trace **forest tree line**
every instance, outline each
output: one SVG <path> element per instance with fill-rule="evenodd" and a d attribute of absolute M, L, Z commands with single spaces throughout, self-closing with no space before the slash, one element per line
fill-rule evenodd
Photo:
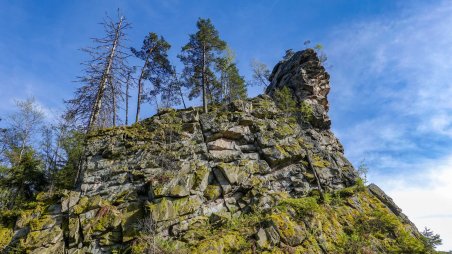
<path fill-rule="evenodd" d="M 66 111 L 52 123 L 47 122 L 44 111 L 33 98 L 16 102 L 16 110 L 13 114 L 1 117 L 0 140 L 0 211 L 4 209 L 19 209 L 35 198 L 36 194 L 42 191 L 51 191 L 76 188 L 80 177 L 83 160 L 85 138 L 87 133 L 93 130 L 138 122 L 142 117 L 142 107 L 144 103 L 153 103 L 158 109 L 179 106 L 186 107 L 186 101 L 201 97 L 203 112 L 208 112 L 208 104 L 222 104 L 247 97 L 247 84 L 267 86 L 270 72 L 265 64 L 257 61 L 252 61 L 253 81 L 246 82 L 236 65 L 234 52 L 220 36 L 210 19 L 197 19 L 195 32 L 189 35 L 187 43 L 181 48 L 178 57 L 184 69 L 177 71 L 175 65 L 170 62 L 168 55 L 171 45 L 164 37 L 153 32 L 148 32 L 139 48 L 127 45 L 127 32 L 131 27 L 126 18 L 118 15 L 116 20 L 107 17 L 103 23 L 104 31 L 103 37 L 93 39 L 92 46 L 82 49 L 89 59 L 83 63 L 83 73 L 77 79 L 79 85 L 71 99 L 65 100 Z M 131 66 L 128 61 L 134 57 L 139 66 Z M 136 91 L 136 103 L 131 101 L 131 91 Z M 133 119 L 128 118 L 133 113 Z"/>
<path fill-rule="evenodd" d="M 232 50 L 220 36 L 210 19 L 199 18 L 196 24 L 196 32 L 189 35 L 189 39 L 177 56 L 184 67 L 181 71 L 177 71 L 175 66 L 170 62 L 168 55 L 171 45 L 164 37 L 153 32 L 149 32 L 145 37 L 140 48 L 130 47 L 124 44 L 127 40 L 127 31 L 131 26 L 124 17 L 119 17 L 117 21 L 109 19 L 104 23 L 105 37 L 93 39 L 93 46 L 83 50 L 91 57 L 88 61 L 84 62 L 84 75 L 78 78 L 82 85 L 76 90 L 74 98 L 66 101 L 67 109 L 65 117 L 73 121 L 86 130 L 116 126 L 120 121 L 128 126 L 130 109 L 135 110 L 134 122 L 138 122 L 142 114 L 142 104 L 147 103 L 154 103 L 158 109 L 176 106 L 181 104 L 186 107 L 185 99 L 201 98 L 203 111 L 207 113 L 209 104 L 216 103 L 227 103 L 237 99 L 245 99 L 247 95 L 247 86 L 244 77 L 240 75 L 235 60 L 235 56 Z M 263 64 L 257 62 L 253 64 L 256 78 L 254 83 L 264 84 L 268 83 L 269 69 Z M 130 92 L 132 88 L 136 88 L 137 92 L 136 96 L 137 100 L 135 108 L 131 107 L 130 98 Z M 130 66 L 127 60 L 131 57 L 142 63 L 137 66 Z M 120 112 L 124 108 L 125 119 L 121 119 Z"/>

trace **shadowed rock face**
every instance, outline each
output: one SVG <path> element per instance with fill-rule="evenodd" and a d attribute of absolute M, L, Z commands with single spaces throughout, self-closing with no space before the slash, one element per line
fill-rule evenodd
<path fill-rule="evenodd" d="M 271 83 L 265 95 L 243 101 L 236 101 L 228 105 L 212 107 L 208 114 L 201 114 L 198 108 L 179 110 L 168 109 L 133 126 L 102 130 L 91 134 L 88 140 L 81 190 L 62 193 L 60 202 L 44 196 L 40 204 L 42 209 L 31 209 L 25 217 L 16 222 L 13 242 L 23 238 L 21 247 L 33 253 L 112 253 L 115 249 L 128 253 L 143 253 L 150 241 L 143 240 L 143 233 L 150 232 L 142 225 L 145 218 L 153 218 L 152 231 L 169 246 L 182 253 L 229 253 L 275 251 L 290 253 L 334 253 L 362 251 L 369 253 L 386 252 L 388 243 L 404 251 L 403 245 L 409 238 L 411 245 L 419 247 L 419 233 L 393 202 L 377 187 L 372 185 L 369 190 L 356 184 L 357 175 L 353 167 L 344 156 L 342 146 L 329 129 L 328 107 L 329 77 L 320 63 L 314 51 L 310 49 L 295 53 L 290 59 L 277 63 L 271 76 Z M 307 126 L 277 107 L 271 97 L 276 89 L 288 86 L 299 104 L 306 103 L 312 108 L 315 120 Z M 359 226 L 374 217 L 383 222 L 384 232 Z M 347 249 L 357 237 L 361 242 L 372 245 L 366 249 Z M 318 197 L 319 189 L 326 193 L 323 201 Z M 361 235 L 370 239 L 361 239 Z"/>
<path fill-rule="evenodd" d="M 327 96 L 330 90 L 329 75 L 321 64 L 315 51 L 311 49 L 308 49 L 294 53 L 289 59 L 282 60 L 275 66 L 269 79 L 271 83 L 266 90 L 266 93 L 273 97 L 275 90 L 280 89 L 285 86 L 291 89 L 294 97 L 300 106 L 303 101 L 313 108 L 314 117 L 313 126 L 317 128 L 326 129 L 330 128 L 331 122 L 328 116 L 329 102 L 328 104 Z"/>

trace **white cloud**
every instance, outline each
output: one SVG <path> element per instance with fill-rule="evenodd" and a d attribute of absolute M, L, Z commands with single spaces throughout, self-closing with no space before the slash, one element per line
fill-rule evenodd
<path fill-rule="evenodd" d="M 439 160 L 431 160 L 412 164 L 411 166 L 415 172 L 411 175 L 403 174 L 380 175 L 375 173 L 370 175 L 370 180 L 376 183 L 386 191 L 388 195 L 392 197 L 398 206 L 400 206 L 409 219 L 415 223 L 418 229 L 422 231 L 424 227 L 430 228 L 436 233 L 440 234 L 444 244 L 438 248 L 442 250 L 452 250 L 452 154 Z"/>
<path fill-rule="evenodd" d="M 62 113 L 62 110 L 59 108 L 50 108 L 46 106 L 41 102 L 37 100 L 35 100 L 36 105 L 39 110 L 43 113 L 46 123 L 50 123 L 52 124 L 57 122 L 59 118 L 59 117 Z"/>
<path fill-rule="evenodd" d="M 440 135 L 452 136 L 452 117 L 439 117 L 452 114 L 452 37 L 452 33 L 448 32 L 452 26 L 452 6 L 448 0 L 434 6 L 419 6 L 397 16 L 365 21 L 356 24 L 349 24 L 336 30 L 332 35 L 331 46 L 327 45 L 328 53 L 334 67 L 331 71 L 332 75 L 333 91 L 340 105 L 349 105 L 373 107 L 383 109 L 387 112 L 391 111 L 400 115 L 413 117 L 414 124 L 427 127 L 419 128 L 419 131 L 435 132 Z M 366 102 L 358 102 L 357 97 Z M 433 123 L 433 128 L 428 128 Z M 396 122 L 396 118 L 391 121 Z"/>
<path fill-rule="evenodd" d="M 392 165 L 403 164 L 406 157 L 401 157 L 400 153 L 408 154 L 415 151 L 420 155 L 423 150 L 425 157 L 431 157 L 431 153 L 443 150 L 445 145 L 452 145 L 452 33 L 447 32 L 452 26 L 452 6 L 449 1 L 408 6 L 406 2 L 403 11 L 389 16 L 382 16 L 341 25 L 332 34 L 330 43 L 326 45 L 328 56 L 333 66 L 331 70 L 332 94 L 332 116 L 335 129 L 345 146 L 347 154 L 352 161 L 379 157 L 384 155 Z M 380 164 L 376 168 L 390 169 L 390 165 Z"/>
<path fill-rule="evenodd" d="M 369 178 L 383 188 L 395 201 L 421 230 L 426 226 L 442 236 L 444 244 L 441 249 L 452 250 L 452 154 L 449 154 L 452 146 L 452 46 L 452 5 L 448 1 L 413 4 L 405 1 L 402 11 L 388 16 L 381 16 L 342 25 L 332 33 L 330 43 L 325 46 L 331 64 L 332 102 L 332 116 L 336 132 L 344 144 L 347 156 L 356 163 L 365 158 L 372 173 Z"/>
<path fill-rule="evenodd" d="M 346 154 L 354 161 L 365 159 L 370 162 L 371 161 L 376 160 L 380 163 L 384 162 L 380 153 L 381 152 L 388 153 L 419 149 L 417 144 L 409 138 L 410 127 L 405 124 L 400 122 L 394 122 L 392 117 L 385 116 L 381 117 L 368 119 L 362 119 L 353 125 L 349 125 L 343 130 L 335 130 L 335 132 L 341 139 L 346 141 Z M 385 163 L 380 165 L 386 165 Z"/>
<path fill-rule="evenodd" d="M 434 113 L 429 116 L 428 117 L 428 121 L 424 121 L 418 126 L 418 130 L 422 132 L 428 132 L 433 130 L 435 132 L 452 138 L 452 115 L 447 114 L 443 112 L 438 112 L 440 113 Z"/>

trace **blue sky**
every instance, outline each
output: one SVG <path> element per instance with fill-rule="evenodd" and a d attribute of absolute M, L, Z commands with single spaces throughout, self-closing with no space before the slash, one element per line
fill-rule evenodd
<path fill-rule="evenodd" d="M 102 28 L 98 24 L 107 12 L 113 15 L 118 7 L 134 26 L 129 32 L 129 46 L 139 47 L 145 34 L 152 31 L 164 36 L 173 46 L 170 52 L 171 60 L 180 68 L 176 56 L 188 39 L 188 34 L 195 31 L 195 23 L 198 17 L 209 17 L 236 54 L 238 66 L 247 79 L 251 79 L 250 63 L 253 58 L 262 61 L 272 68 L 288 48 L 301 49 L 305 40 L 322 43 L 328 56 L 327 68 L 331 75 L 330 114 L 333 121 L 333 130 L 345 146 L 346 154 L 356 166 L 364 158 L 370 169 L 369 180 L 375 182 L 391 195 L 420 229 L 426 226 L 441 234 L 444 241 L 443 249 L 452 249 L 452 148 L 452 22 L 452 3 L 448 1 L 406 1 L 342 0 L 320 1 L 316 0 L 296 1 L 179 1 L 13 1 L 0 0 L 0 15 L 4 21 L 0 29 L 0 117 L 10 113 L 16 100 L 34 96 L 50 119 L 61 112 L 64 106 L 62 101 L 69 98 L 77 84 L 72 82 L 81 72 L 80 62 L 86 58 L 78 49 L 90 45 L 89 38 L 102 36 Z M 144 116 L 151 116 L 154 106 L 145 106 Z M 260 92 L 258 88 L 251 88 L 249 95 L 254 96 Z"/>

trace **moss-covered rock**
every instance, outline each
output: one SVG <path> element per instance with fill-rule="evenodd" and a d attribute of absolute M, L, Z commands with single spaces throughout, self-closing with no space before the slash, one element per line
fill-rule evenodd
<path fill-rule="evenodd" d="M 138 223 L 146 217 L 144 209 L 141 204 L 137 203 L 130 203 L 122 212 L 122 219 L 121 223 L 123 239 L 124 242 L 127 242 L 135 238 L 139 235 L 139 232 Z"/>
<path fill-rule="evenodd" d="M 39 231 L 33 231 L 28 234 L 26 238 L 22 243 L 22 247 L 26 249 L 34 249 L 39 247 L 52 245 L 62 241 L 63 237 L 63 232 L 61 228 L 57 226 L 52 228 Z"/>
<path fill-rule="evenodd" d="M 32 219 L 29 223 L 30 227 L 30 230 L 34 231 L 46 229 L 51 227 L 55 225 L 56 223 L 55 219 L 52 216 L 48 215 L 47 215 L 40 216 L 42 217 Z"/>
<path fill-rule="evenodd" d="M 294 221 L 288 213 L 282 212 L 280 213 L 274 213 L 269 217 L 272 223 L 278 232 L 280 237 L 281 237 L 282 241 L 290 246 L 296 246 L 301 244 L 307 235 L 306 230 L 303 223 Z"/>
<path fill-rule="evenodd" d="M 242 251 L 249 246 L 245 238 L 237 232 L 229 232 L 225 234 L 217 237 L 210 238 L 199 242 L 198 246 L 192 249 L 192 253 L 208 253 L 212 254 L 223 253 L 232 253 Z"/>
<path fill-rule="evenodd" d="M 5 227 L 1 226 L 0 227 L 0 250 L 6 249 L 4 248 L 9 244 L 12 239 L 13 234 L 13 230 L 10 228 Z"/>
<path fill-rule="evenodd" d="M 222 190 L 220 186 L 216 185 L 208 185 L 205 190 L 204 193 L 204 197 L 205 197 L 209 200 L 214 200 L 220 197 L 222 192 Z"/>

